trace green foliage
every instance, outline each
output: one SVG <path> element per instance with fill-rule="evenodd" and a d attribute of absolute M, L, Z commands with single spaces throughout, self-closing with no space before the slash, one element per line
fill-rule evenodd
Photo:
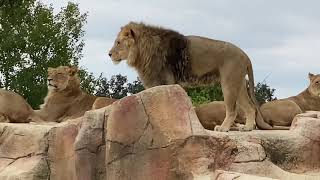
<path fill-rule="evenodd" d="M 105 78 L 100 78 L 98 81 L 97 86 L 98 86 L 96 94 L 98 96 L 105 96 L 114 98 L 119 99 L 124 97 L 130 95 L 137 93 L 143 90 L 144 90 L 143 86 L 140 80 L 138 79 L 136 80 L 132 83 L 128 83 L 127 77 L 120 74 L 111 77 L 111 79 L 109 80 Z"/>
<path fill-rule="evenodd" d="M 101 77 L 100 75 L 100 77 L 96 79 L 93 74 L 94 73 L 89 73 L 88 71 L 84 69 L 80 69 L 79 73 L 79 77 L 81 80 L 81 89 L 86 92 L 90 94 L 93 94 L 95 91 L 97 87 L 98 82 Z"/>
<path fill-rule="evenodd" d="M 255 95 L 257 100 L 260 104 L 261 105 L 266 102 L 278 99 L 275 97 L 274 96 L 275 89 L 271 88 L 264 82 L 260 83 L 260 82 L 256 85 L 255 90 Z"/>
<path fill-rule="evenodd" d="M 191 99 L 192 103 L 196 106 L 201 104 L 206 103 L 213 101 L 223 101 L 223 96 L 222 91 L 220 85 L 210 85 L 212 86 L 203 87 L 187 88 L 186 90 Z"/>
<path fill-rule="evenodd" d="M 136 78 L 138 79 L 132 82 L 133 83 L 128 83 L 127 89 L 128 87 L 128 92 L 130 95 L 138 93 L 144 90 L 145 90 L 143 85 L 139 78 Z"/>
<path fill-rule="evenodd" d="M 51 6 L 49 7 L 35 0 L 3 0 L 0 9 L 0 37 L 1 41 L 0 46 L 0 77 L 1 87 L 12 90 L 19 93 L 24 96 L 29 103 L 35 108 L 42 103 L 42 99 L 46 94 L 47 89 L 46 85 L 47 67 L 56 67 L 62 65 L 78 65 L 78 61 L 82 56 L 82 50 L 84 45 L 83 38 L 84 32 L 83 27 L 86 22 L 87 13 L 81 14 L 77 4 L 69 2 L 67 6 L 61 9 L 59 13 L 55 15 Z M 86 80 L 83 85 L 87 86 L 91 85 Z M 91 75 L 84 73 L 84 78 L 87 74 L 90 81 Z"/>
<path fill-rule="evenodd" d="M 205 87 L 189 88 L 186 90 L 192 101 L 192 102 L 195 106 L 198 105 L 211 102 L 212 101 L 223 101 L 223 94 L 220 85 L 214 85 L 212 86 Z M 274 97 L 274 93 L 275 89 L 271 89 L 265 82 L 260 83 L 260 82 L 256 85 L 255 90 L 255 95 L 257 100 L 260 105 L 264 103 L 269 101 L 276 100 L 276 97 Z"/>

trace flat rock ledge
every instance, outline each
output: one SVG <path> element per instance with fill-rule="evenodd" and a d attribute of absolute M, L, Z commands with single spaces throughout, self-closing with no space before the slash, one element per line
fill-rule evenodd
<path fill-rule="evenodd" d="M 205 130 L 199 122 L 189 98 L 183 89 L 177 85 L 171 85 L 152 88 L 135 95 L 124 98 L 105 108 L 87 112 L 82 118 L 71 120 L 63 123 L 33 124 L 14 124 L 4 123 L 0 124 L 0 180 L 131 180 L 229 180 L 233 179 L 254 180 L 269 180 L 273 179 L 290 180 L 296 179 L 311 180 L 320 180 L 320 112 L 309 112 L 297 115 L 289 131 L 279 130 L 257 130 L 250 132 L 232 132 L 224 133 Z"/>

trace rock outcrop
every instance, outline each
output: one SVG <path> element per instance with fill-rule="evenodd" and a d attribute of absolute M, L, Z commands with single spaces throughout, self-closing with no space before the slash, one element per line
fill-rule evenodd
<path fill-rule="evenodd" d="M 105 108 L 87 112 L 83 118 L 58 124 L 0 124 L 0 180 L 16 179 L 21 180 L 38 179 L 65 180 L 148 180 L 152 179 L 165 180 L 211 180 L 252 179 L 258 180 L 279 179 L 284 180 L 299 179 L 320 180 L 320 112 L 310 112 L 296 116 L 290 131 L 267 131 L 257 130 L 250 132 L 231 132 L 227 133 L 208 131 L 201 126 L 190 101 L 184 90 L 179 85 L 172 85 L 152 88 L 135 95 L 120 100 Z"/>
<path fill-rule="evenodd" d="M 56 124 L 24 124 L 2 123 L 0 125 L 0 180 L 9 180 L 54 179 L 75 179 L 74 162 L 74 149 L 73 147 L 74 141 L 78 133 L 79 125 L 80 120 L 74 120 L 67 123 Z"/>

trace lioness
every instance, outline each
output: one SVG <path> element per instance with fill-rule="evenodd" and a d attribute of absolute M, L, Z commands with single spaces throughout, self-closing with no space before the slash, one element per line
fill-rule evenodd
<path fill-rule="evenodd" d="M 223 93 L 226 106 L 226 117 L 221 126 L 217 126 L 215 130 L 225 132 L 229 130 L 235 119 L 237 114 L 236 109 L 236 101 L 241 105 L 245 111 L 246 119 L 246 125 L 240 130 L 247 131 L 255 129 L 255 114 L 257 109 L 259 115 L 259 109 L 254 96 L 254 83 L 252 65 L 247 55 L 238 47 L 230 43 L 206 38 L 197 36 L 185 36 L 175 31 L 158 27 L 147 25 L 140 23 L 131 22 L 121 28 L 112 48 L 108 53 L 114 63 L 118 63 L 122 60 L 127 60 L 127 64 L 136 69 L 145 88 L 149 88 L 160 85 L 179 84 L 182 86 L 193 86 L 208 85 L 217 82 L 221 83 Z M 246 82 L 245 77 L 247 74 L 249 78 L 249 94 L 245 86 Z M 271 129 L 273 127 L 261 120 L 261 125 Z"/>
<path fill-rule="evenodd" d="M 310 84 L 309 84 L 308 88 L 299 94 L 288 98 L 271 101 L 263 104 L 260 109 L 264 120 L 271 125 L 278 126 L 285 126 L 289 127 L 293 120 L 296 115 L 308 111 L 320 111 L 320 74 L 316 75 L 309 73 Z M 203 126 L 207 129 L 213 129 L 217 125 L 221 124 L 225 116 L 225 105 L 223 101 L 217 101 L 195 107 L 195 110 L 199 119 Z M 241 109 L 238 109 L 238 115 L 235 122 L 243 123 L 245 117 Z M 210 110 L 214 108 L 214 111 Z M 262 129 L 264 127 L 258 127 Z"/>
<path fill-rule="evenodd" d="M 271 125 L 290 126 L 292 122 L 294 117 L 298 114 L 307 111 L 320 111 L 320 74 L 316 75 L 310 73 L 308 74 L 310 82 L 309 86 L 302 92 L 295 96 L 290 97 L 285 99 L 277 100 L 265 103 L 261 107 L 262 114 L 265 121 Z"/>
<path fill-rule="evenodd" d="M 91 110 L 94 103 L 97 98 L 98 97 L 88 94 L 81 90 L 80 85 L 80 80 L 78 76 L 78 68 L 76 67 L 61 66 L 56 68 L 48 68 L 48 93 L 44 100 L 44 104 L 40 105 L 40 110 L 35 112 L 43 119 L 47 121 L 51 121 L 60 122 L 70 119 L 77 118 L 83 116 L 86 111 Z M 110 100 L 110 104 L 112 103 Z"/>
<path fill-rule="evenodd" d="M 16 93 L 2 89 L 0 89 L 0 122 L 22 123 L 28 123 L 31 121 L 41 121 L 35 114 L 32 108 L 26 101 L 23 97 Z"/>
<path fill-rule="evenodd" d="M 111 104 L 116 101 L 118 100 L 116 99 L 104 97 L 97 97 L 97 98 L 92 106 L 92 108 L 93 110 L 102 108 L 107 106 Z"/>

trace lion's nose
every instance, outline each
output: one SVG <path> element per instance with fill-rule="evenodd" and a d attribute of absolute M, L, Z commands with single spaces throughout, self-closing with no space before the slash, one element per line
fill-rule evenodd
<path fill-rule="evenodd" d="M 108 56 L 109 54 L 110 58 L 112 55 L 113 54 L 109 52 Z"/>
<path fill-rule="evenodd" d="M 52 78 L 48 78 L 47 81 L 49 82 L 53 80 Z"/>

